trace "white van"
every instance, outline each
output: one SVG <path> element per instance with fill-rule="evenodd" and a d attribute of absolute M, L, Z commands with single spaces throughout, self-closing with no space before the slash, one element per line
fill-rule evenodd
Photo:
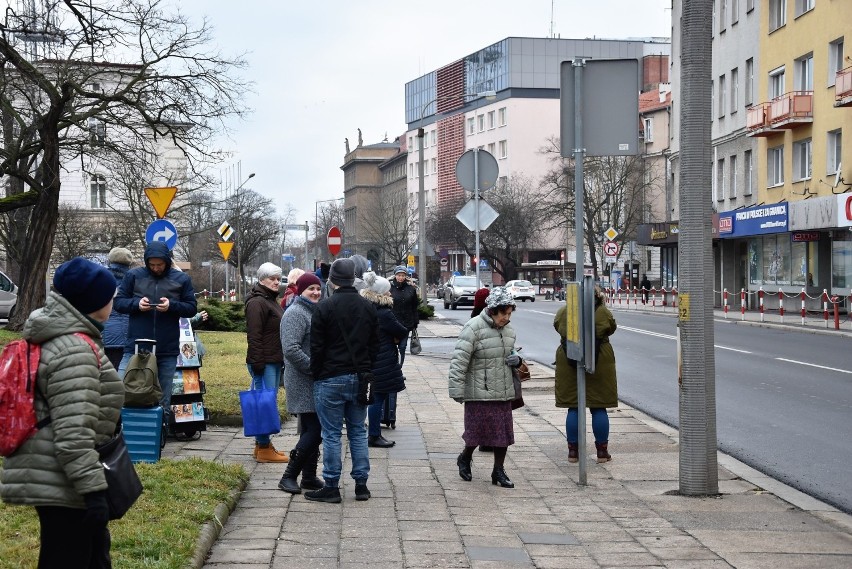
<path fill-rule="evenodd" d="M 16 304 L 18 288 L 4 273 L 0 272 L 0 319 L 8 319 L 13 312 Z"/>

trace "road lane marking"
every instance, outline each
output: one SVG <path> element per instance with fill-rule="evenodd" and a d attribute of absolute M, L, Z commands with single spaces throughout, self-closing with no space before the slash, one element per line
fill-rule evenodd
<path fill-rule="evenodd" d="M 659 333 L 625 326 L 619 326 L 618 329 L 630 331 L 638 333 L 672 340 L 676 340 L 676 336 Z M 727 350 L 745 354 L 751 354 L 752 352 L 745 350 L 718 345 L 714 345 L 715 348 Z"/>
<path fill-rule="evenodd" d="M 808 366 L 814 367 L 826 370 L 834 371 L 848 374 L 852 374 L 852 371 L 815 364 L 799 361 L 790 359 L 780 358 L 775 358 L 776 360 Z"/>
<path fill-rule="evenodd" d="M 752 354 L 752 352 L 750 351 L 739 349 L 723 346 L 718 345 L 714 345 L 716 348 L 721 349 L 732 351 L 745 354 Z"/>
<path fill-rule="evenodd" d="M 536 310 L 528 310 L 525 312 L 529 312 L 533 313 L 546 315 L 551 316 L 555 316 L 556 313 L 553 313 Z"/>

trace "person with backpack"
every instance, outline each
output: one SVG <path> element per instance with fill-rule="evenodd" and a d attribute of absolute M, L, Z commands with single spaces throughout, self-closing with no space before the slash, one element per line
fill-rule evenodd
<path fill-rule="evenodd" d="M 9 504 L 35 506 L 39 518 L 40 534 L 39 567 L 78 567 L 107 568 L 111 566 L 110 555 L 109 513 L 106 496 L 107 484 L 96 447 L 112 439 L 119 421 L 124 399 L 123 383 L 101 347 L 97 345 L 101 340 L 103 325 L 110 316 L 116 285 L 115 277 L 105 267 L 79 257 L 58 266 L 45 306 L 32 312 L 24 325 L 23 338 L 41 347 L 33 406 L 39 423 L 47 422 L 5 459 L 0 476 L 0 499 Z"/>
<path fill-rule="evenodd" d="M 112 312 L 104 327 L 103 336 L 103 344 L 106 353 L 115 368 L 118 369 L 123 355 L 126 342 L 129 319 L 129 314 L 118 313 L 113 306 Z M 108 269 L 114 277 L 117 283 L 122 283 L 125 274 L 129 271 L 133 261 L 132 253 L 126 248 L 117 247 L 110 250 L 108 256 Z"/>
<path fill-rule="evenodd" d="M 119 286 L 114 302 L 115 309 L 120 313 L 129 314 L 128 332 L 122 359 L 119 366 L 119 375 L 123 377 L 128 364 L 135 351 L 135 344 L 138 339 L 156 339 L 157 376 L 162 392 L 160 403 L 166 414 L 170 413 L 171 394 L 179 350 L 180 318 L 190 318 L 196 315 L 197 303 L 190 277 L 172 266 L 172 255 L 164 241 L 154 241 L 147 244 L 144 254 L 144 266 L 129 270 Z"/>

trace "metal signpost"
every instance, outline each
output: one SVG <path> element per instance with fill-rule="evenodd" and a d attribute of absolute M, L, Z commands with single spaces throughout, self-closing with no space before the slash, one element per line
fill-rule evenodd
<path fill-rule="evenodd" d="M 327 246 L 329 251 L 332 256 L 337 256 L 340 252 L 342 245 L 342 235 L 340 229 L 336 226 L 332 226 L 329 230 L 327 236 Z"/>
<path fill-rule="evenodd" d="M 306 221 L 304 225 L 300 224 L 284 224 L 284 230 L 303 231 L 305 232 L 305 257 L 304 262 L 305 270 L 307 270 L 308 266 L 307 262 L 308 258 L 308 241 L 309 223 Z"/>
<path fill-rule="evenodd" d="M 477 288 L 481 287 L 480 274 L 480 231 L 488 227 L 498 217 L 492 207 L 493 217 L 483 228 L 481 217 L 480 192 L 494 186 L 499 176 L 499 166 L 493 155 L 486 151 L 475 148 L 463 153 L 456 165 L 456 179 L 465 190 L 473 192 L 474 212 L 475 247 L 476 267 L 476 278 Z M 470 230 L 470 225 L 466 225 Z M 464 209 L 457 216 L 461 214 Z"/>

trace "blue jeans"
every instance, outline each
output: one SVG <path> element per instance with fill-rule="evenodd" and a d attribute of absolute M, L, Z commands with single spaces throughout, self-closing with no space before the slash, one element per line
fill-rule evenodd
<path fill-rule="evenodd" d="M 282 369 L 282 364 L 271 364 L 267 363 L 265 367 L 262 375 L 255 375 L 251 366 L 247 364 L 249 374 L 252 379 L 252 389 L 271 389 L 278 390 Z M 270 434 L 258 435 L 255 438 L 257 444 L 267 445 L 270 441 Z"/>
<path fill-rule="evenodd" d="M 156 355 L 158 371 L 158 380 L 163 393 L 160 402 L 166 413 L 170 413 L 170 403 L 177 362 L 177 355 L 160 355 Z M 120 362 L 118 372 L 120 377 L 123 377 L 129 361 L 134 354 L 133 353 L 125 352 Z"/>
<path fill-rule="evenodd" d="M 399 361 L 400 367 L 402 367 L 407 349 L 410 334 L 410 330 L 399 342 L 398 346 L 399 354 L 400 354 Z"/>
<path fill-rule="evenodd" d="M 357 402 L 358 388 L 358 374 L 348 374 L 315 381 L 313 390 L 316 410 L 322 429 L 323 449 L 323 477 L 327 487 L 338 487 L 343 463 L 341 448 L 341 436 L 344 420 L 346 425 L 352 464 L 351 476 L 358 483 L 366 482 L 370 472 L 369 454 L 365 424 L 368 407 Z"/>
<path fill-rule="evenodd" d="M 383 413 L 384 404 L 389 394 L 385 393 L 373 393 L 374 401 L 368 408 L 368 419 L 369 427 L 368 432 L 369 436 L 381 436 L 381 421 Z"/>
<path fill-rule="evenodd" d="M 608 415 L 605 408 L 590 408 L 592 419 L 592 427 L 595 440 L 598 444 L 608 442 L 609 426 L 609 422 Z M 578 408 L 569 408 L 566 417 L 566 424 L 567 442 L 574 444 L 578 442 Z"/>

